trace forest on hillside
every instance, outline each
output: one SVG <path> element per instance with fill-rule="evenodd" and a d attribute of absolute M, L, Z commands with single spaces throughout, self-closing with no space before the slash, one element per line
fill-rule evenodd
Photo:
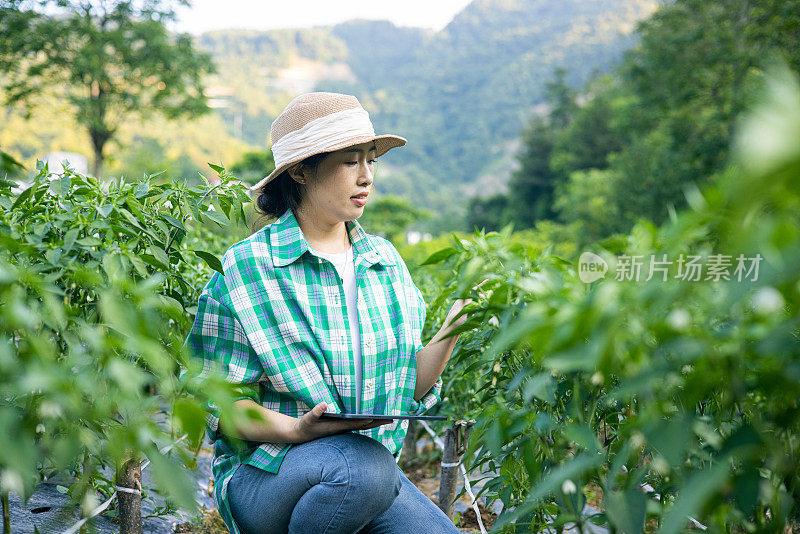
<path fill-rule="evenodd" d="M 475 0 L 439 32 L 396 26 L 386 21 L 355 20 L 328 27 L 266 31 L 215 31 L 197 37 L 195 45 L 210 54 L 217 72 L 204 75 L 205 92 L 212 109 L 202 116 L 168 121 L 155 114 L 120 123 L 107 148 L 106 170 L 114 176 L 138 177 L 166 169 L 169 176 L 195 181 L 208 161 L 233 166 L 248 152 L 266 151 L 269 126 L 286 103 L 301 92 L 315 90 L 354 93 L 370 113 L 377 131 L 391 131 L 410 140 L 402 151 L 394 151 L 381 161 L 380 179 L 375 185 L 377 193 L 397 196 L 431 212 L 431 217 L 415 223 L 415 229 L 434 232 L 463 229 L 468 197 L 487 190 L 504 190 L 516 160 L 519 137 L 531 115 L 544 104 L 544 88 L 558 66 L 568 68 L 567 82 L 576 89 L 596 71 L 606 72 L 635 41 L 634 26 L 658 5 L 650 0 L 628 0 L 612 3 L 582 0 L 562 2 Z M 1 111 L 0 147 L 24 163 L 32 175 L 36 158 L 51 150 L 75 151 L 92 159 L 91 141 L 78 123 L 71 119 L 73 109 L 60 86 L 52 88 L 26 107 L 10 106 Z M 244 179 L 255 181 L 259 178 L 249 173 Z M 263 176 L 264 168 L 252 171 Z"/>

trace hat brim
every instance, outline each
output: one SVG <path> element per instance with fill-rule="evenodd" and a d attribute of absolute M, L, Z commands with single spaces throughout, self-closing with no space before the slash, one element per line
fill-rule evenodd
<path fill-rule="evenodd" d="M 376 148 L 376 158 L 381 156 L 393 148 L 404 146 L 408 140 L 402 137 L 388 134 L 372 136 L 355 137 L 330 146 L 323 149 L 317 149 L 301 155 L 279 166 L 268 175 L 249 188 L 248 192 L 251 197 L 256 197 L 263 186 L 278 176 L 294 164 L 298 163 L 311 156 L 325 152 L 330 152 L 338 150 L 358 144 L 374 141 Z"/>

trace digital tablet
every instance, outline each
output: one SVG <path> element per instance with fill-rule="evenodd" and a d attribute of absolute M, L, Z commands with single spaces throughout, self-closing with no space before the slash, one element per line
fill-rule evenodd
<path fill-rule="evenodd" d="M 419 415 L 382 415 L 368 414 L 346 413 L 334 413 L 324 412 L 321 417 L 325 418 L 346 419 L 364 419 L 387 420 L 403 419 L 416 420 L 446 420 L 447 416 Z"/>

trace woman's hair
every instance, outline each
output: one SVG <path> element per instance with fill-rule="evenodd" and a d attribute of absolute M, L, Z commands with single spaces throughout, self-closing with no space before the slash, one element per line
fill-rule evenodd
<path fill-rule="evenodd" d="M 288 209 L 296 210 L 302 200 L 302 190 L 300 184 L 290 177 L 288 170 L 285 170 L 275 178 L 266 183 L 260 191 L 256 201 L 257 211 L 262 215 L 253 223 L 253 232 L 264 217 L 269 219 L 278 218 Z M 309 156 L 300 163 L 314 173 L 320 163 L 329 153 L 326 152 Z"/>

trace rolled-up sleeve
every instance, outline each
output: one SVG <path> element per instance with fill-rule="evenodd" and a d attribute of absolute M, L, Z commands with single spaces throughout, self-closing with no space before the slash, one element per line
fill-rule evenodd
<path fill-rule="evenodd" d="M 261 395 L 259 380 L 263 375 L 263 368 L 256 354 L 252 348 L 239 321 L 229 308 L 220 302 L 217 292 L 220 274 L 216 272 L 199 297 L 197 313 L 192 327 L 186 341 L 192 355 L 201 361 L 202 365 L 201 377 L 215 373 L 236 386 L 234 400 L 250 399 L 259 404 Z M 206 434 L 212 443 L 218 439 L 220 410 L 210 400 L 205 406 L 207 411 L 206 422 Z"/>

